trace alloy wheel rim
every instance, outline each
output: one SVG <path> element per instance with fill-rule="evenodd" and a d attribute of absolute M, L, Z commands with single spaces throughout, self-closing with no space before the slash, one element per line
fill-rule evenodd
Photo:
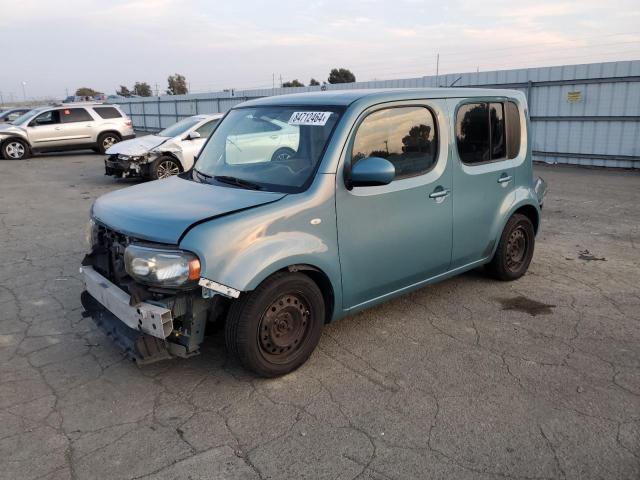
<path fill-rule="evenodd" d="M 117 140 L 115 137 L 111 136 L 108 136 L 104 138 L 103 143 L 103 147 L 105 150 L 109 148 L 115 144 L 116 142 L 117 144 Z"/>
<path fill-rule="evenodd" d="M 158 166 L 157 170 L 158 174 L 158 178 L 166 178 L 171 176 L 176 175 L 180 172 L 178 165 L 171 161 L 162 161 Z"/>
<path fill-rule="evenodd" d="M 511 232 L 507 241 L 507 252 L 506 259 L 507 267 L 512 271 L 517 271 L 523 264 L 526 258 L 528 243 L 527 235 L 522 226 L 519 226 Z"/>
<path fill-rule="evenodd" d="M 292 156 L 290 153 L 286 152 L 282 152 L 277 155 L 276 154 L 275 160 L 278 161 L 285 161 L 291 158 Z"/>
<path fill-rule="evenodd" d="M 25 152 L 25 148 L 21 143 L 17 142 L 10 142 L 5 149 L 5 153 L 12 159 L 19 159 L 23 157 Z"/>
<path fill-rule="evenodd" d="M 265 311 L 259 325 L 259 348 L 263 357 L 273 363 L 285 363 L 300 350 L 309 334 L 311 322 L 311 313 L 308 301 L 301 295 L 297 293 L 283 295 L 276 299 Z"/>

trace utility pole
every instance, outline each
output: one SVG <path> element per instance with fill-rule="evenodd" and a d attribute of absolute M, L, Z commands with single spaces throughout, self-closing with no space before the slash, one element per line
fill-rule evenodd
<path fill-rule="evenodd" d="M 437 53 L 436 64 L 436 87 L 440 86 L 439 85 L 439 53 Z"/>
<path fill-rule="evenodd" d="M 159 92 L 158 85 L 159 84 L 155 83 L 155 96 L 159 96 Z"/>
<path fill-rule="evenodd" d="M 22 81 L 21 84 L 22 84 L 23 96 L 24 101 L 26 102 L 26 92 L 25 87 L 27 83 L 25 82 L 27 81 Z"/>

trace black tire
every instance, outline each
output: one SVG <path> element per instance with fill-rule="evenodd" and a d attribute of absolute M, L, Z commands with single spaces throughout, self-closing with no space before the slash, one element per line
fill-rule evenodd
<path fill-rule="evenodd" d="M 97 148 L 99 153 L 105 154 L 107 149 L 111 146 L 121 141 L 121 137 L 117 134 L 112 132 L 106 132 L 99 135 L 97 141 Z"/>
<path fill-rule="evenodd" d="M 225 338 L 228 351 L 239 360 L 245 368 L 263 377 L 274 377 L 286 374 L 298 368 L 307 360 L 319 342 L 325 315 L 325 305 L 321 291 L 312 279 L 301 273 L 287 273 L 274 274 L 259 285 L 254 291 L 244 294 L 231 305 L 225 325 Z"/>
<path fill-rule="evenodd" d="M 273 154 L 271 158 L 271 161 L 285 161 L 292 157 L 296 154 L 296 151 L 290 148 L 286 147 L 281 147 L 276 150 Z"/>
<path fill-rule="evenodd" d="M 524 215 L 520 214 L 514 214 L 509 220 L 505 226 L 495 253 L 491 261 L 487 266 L 487 271 L 496 278 L 503 281 L 511 281 L 519 278 L 525 274 L 529 266 L 533 256 L 535 244 L 535 233 L 533 225 L 530 219 Z"/>
<path fill-rule="evenodd" d="M 161 156 L 152 163 L 150 169 L 150 175 L 153 180 L 156 180 L 176 175 L 182 171 L 182 169 L 179 161 L 173 157 L 169 156 Z"/>
<path fill-rule="evenodd" d="M 10 138 L 3 143 L 1 147 L 1 157 L 7 160 L 21 160 L 25 159 L 29 157 L 29 148 L 28 144 L 24 140 L 17 138 Z"/>

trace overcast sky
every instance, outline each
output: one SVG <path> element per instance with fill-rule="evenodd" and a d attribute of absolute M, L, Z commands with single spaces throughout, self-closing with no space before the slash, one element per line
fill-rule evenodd
<path fill-rule="evenodd" d="M 131 87 L 135 81 L 145 81 L 164 90 L 168 74 L 178 72 L 186 76 L 192 91 L 206 91 L 233 88 L 271 87 L 273 73 L 277 82 L 296 78 L 306 84 L 313 77 L 324 82 L 331 67 L 348 67 L 359 80 L 398 78 L 436 74 L 436 53 L 440 53 L 440 73 L 446 73 L 632 59 L 640 59 L 640 2 L 636 0 L 525 1 L 521 0 L 497 1 L 340 0 L 272 1 L 243 0 L 227 1 L 187 0 L 0 0 L 0 30 L 3 44 L 0 56 L 0 90 L 6 101 L 11 95 L 21 100 L 23 80 L 27 97 L 61 97 L 83 85 L 111 94 L 121 83 Z"/>

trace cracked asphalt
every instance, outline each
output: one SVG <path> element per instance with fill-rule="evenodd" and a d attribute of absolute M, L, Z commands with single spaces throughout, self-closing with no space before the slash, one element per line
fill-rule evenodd
<path fill-rule="evenodd" d="M 477 270 L 328 326 L 312 359 L 295 373 L 275 380 L 256 379 L 227 358 L 221 333 L 207 337 L 202 356 L 139 367 L 123 359 L 117 349 L 81 314 L 79 264 L 84 253 L 84 226 L 91 203 L 100 194 L 132 184 L 103 176 L 99 154 L 48 155 L 20 162 L 0 162 L 0 479 L 299 479 L 508 478 L 539 479 L 640 478 L 640 173 L 562 167 L 535 167 L 551 185 L 536 251 L 529 273 L 514 283 L 498 283 Z"/>

